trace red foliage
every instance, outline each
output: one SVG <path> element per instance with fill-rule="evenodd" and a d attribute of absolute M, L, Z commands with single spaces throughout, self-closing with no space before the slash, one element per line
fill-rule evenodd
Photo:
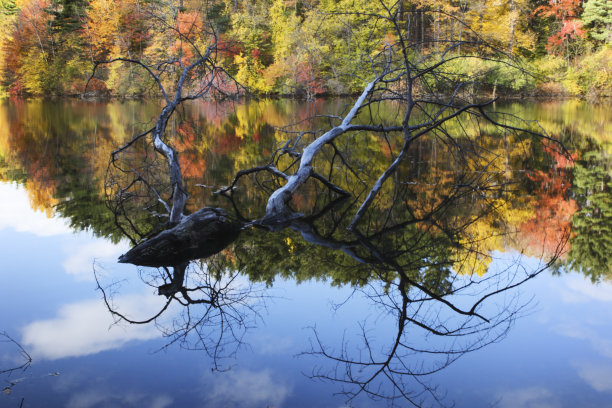
<path fill-rule="evenodd" d="M 25 94 L 25 89 L 23 85 L 19 79 L 18 79 L 10 86 L 9 91 L 9 93 L 11 97 L 21 96 Z"/>
<path fill-rule="evenodd" d="M 242 48 L 240 46 L 238 42 L 226 38 L 225 34 L 219 34 L 216 47 L 220 57 L 225 58 L 232 58 L 236 55 L 238 55 L 242 52 Z"/>
<path fill-rule="evenodd" d="M 243 140 L 235 135 L 234 133 L 226 133 L 218 137 L 216 145 L 213 150 L 215 154 L 222 155 L 226 155 L 233 152 L 237 151 L 242 144 L 243 144 Z"/>
<path fill-rule="evenodd" d="M 217 72 L 211 73 L 209 72 L 197 80 L 199 89 L 203 89 L 211 85 L 212 87 L 210 90 L 209 94 L 214 97 L 218 96 L 233 95 L 237 94 L 241 91 L 238 87 L 235 81 L 223 72 Z"/>
<path fill-rule="evenodd" d="M 100 94 L 104 94 L 108 92 L 108 89 L 105 82 L 97 78 L 92 78 L 88 83 L 81 81 L 73 82 L 70 87 L 70 92 L 74 94 L 81 93 L 85 92 L 85 85 L 87 85 L 86 91 L 89 93 Z"/>
<path fill-rule="evenodd" d="M 301 87 L 307 94 L 313 96 L 322 94 L 326 91 L 322 81 L 311 64 L 306 62 L 302 62 L 297 65 L 296 70 L 296 77 L 295 77 L 297 85 Z"/>
<path fill-rule="evenodd" d="M 534 10 L 534 14 L 546 17 L 554 17 L 558 20 L 577 18 L 580 13 L 581 0 L 549 0 L 548 5 L 543 5 L 538 7 Z"/>
<path fill-rule="evenodd" d="M 548 5 L 538 6 L 532 14 L 544 17 L 552 17 L 560 23 L 560 27 L 558 31 L 548 38 L 548 43 L 547 48 L 549 52 L 554 52 L 559 51 L 563 43 L 578 38 L 583 38 L 587 32 L 583 29 L 583 25 L 579 18 L 581 10 L 581 0 L 549 0 Z"/>
<path fill-rule="evenodd" d="M 570 20 L 564 20 L 563 25 L 560 31 L 552 36 L 548 38 L 547 50 L 551 53 L 559 51 L 564 42 L 567 41 L 578 38 L 582 38 L 586 35 L 586 31 L 583 28 L 583 23 L 579 20 L 574 19 Z"/>

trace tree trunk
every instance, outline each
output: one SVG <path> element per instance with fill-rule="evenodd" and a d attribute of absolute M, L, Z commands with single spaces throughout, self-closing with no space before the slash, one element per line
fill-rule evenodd
<path fill-rule="evenodd" d="M 227 214 L 223 209 L 206 207 L 184 218 L 179 224 L 152 237 L 142 242 L 123 255 L 119 256 L 119 262 L 151 267 L 172 266 L 180 265 L 190 260 L 208 257 L 221 251 L 238 237 L 243 224 L 229 220 Z"/>

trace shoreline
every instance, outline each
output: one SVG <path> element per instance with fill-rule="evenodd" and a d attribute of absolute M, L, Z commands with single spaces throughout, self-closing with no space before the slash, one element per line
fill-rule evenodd
<path fill-rule="evenodd" d="M 465 95 L 461 98 L 465 101 L 474 100 L 493 100 L 494 102 L 517 101 L 522 100 L 541 101 L 552 100 L 556 101 L 577 100 L 593 102 L 602 101 L 608 101 L 612 99 L 612 94 L 605 94 L 593 96 L 583 95 L 559 94 L 501 94 L 493 95 L 489 93 L 477 93 L 472 95 Z M 12 95 L 3 91 L 0 95 L 0 100 L 8 100 L 12 99 L 27 100 L 39 99 L 50 100 L 77 100 L 97 102 L 152 100 L 159 99 L 163 99 L 163 95 L 108 95 L 86 94 L 62 94 L 40 95 Z M 263 94 L 239 95 L 233 98 L 219 98 L 209 97 L 197 98 L 200 100 L 222 102 L 228 101 L 263 100 L 292 100 L 308 102 L 323 99 L 331 100 L 331 99 L 354 98 L 360 94 L 338 94 L 324 93 L 316 95 L 312 98 L 306 97 L 302 95 L 293 94 Z M 416 94 L 414 95 L 420 97 L 428 95 L 439 99 L 452 97 L 451 94 Z"/>

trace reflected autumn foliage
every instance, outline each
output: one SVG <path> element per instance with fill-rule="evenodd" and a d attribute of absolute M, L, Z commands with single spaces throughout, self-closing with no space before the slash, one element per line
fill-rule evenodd
<path fill-rule="evenodd" d="M 553 253 L 559 240 L 571 230 L 571 220 L 578 207 L 576 201 L 570 197 L 570 190 L 572 186 L 572 171 L 575 163 L 568 159 L 552 148 L 545 146 L 544 150 L 549 156 L 552 162 L 551 168 L 544 170 L 536 170 L 527 175 L 534 186 L 534 212 L 533 217 L 520 226 L 521 234 L 525 238 L 528 247 L 532 253 L 543 253 L 548 254 Z M 565 252 L 560 259 L 566 259 L 567 252 Z M 574 152 L 573 159 L 577 156 Z"/>
<path fill-rule="evenodd" d="M 539 103 L 526 110 L 524 105 L 509 105 L 509 109 L 526 116 L 537 116 L 546 130 L 574 150 L 574 158 L 580 164 L 577 168 L 550 145 L 536 148 L 527 139 L 519 140 L 510 135 L 500 137 L 487 129 L 472 129 L 468 133 L 486 147 L 472 163 L 467 163 L 466 177 L 479 177 L 495 189 L 485 192 L 494 210 L 483 216 L 469 201 L 482 195 L 483 191 L 472 191 L 463 198 L 465 205 L 454 208 L 454 216 L 466 224 L 464 243 L 474 243 L 473 259 L 465 259 L 454 268 L 483 274 L 488 268 L 491 252 L 520 247 L 532 254 L 552 253 L 559 238 L 574 225 L 570 247 L 578 242 L 576 224 L 587 218 L 580 210 L 595 205 L 587 196 L 596 190 L 586 184 L 599 183 L 600 207 L 606 207 L 610 169 L 605 154 L 594 161 L 581 152 L 606 150 L 611 138 L 606 106 L 586 107 L 572 100 L 562 104 Z M 104 182 L 109 156 L 113 149 L 149 126 L 158 106 L 156 102 L 116 102 L 112 103 L 68 101 L 56 102 L 13 100 L 0 105 L 0 151 L 2 180 L 25 183 L 33 207 L 49 214 L 56 210 L 70 218 L 75 227 L 92 229 L 102 235 L 120 237 L 111 217 L 106 216 Z M 288 100 L 266 100 L 255 102 L 230 102 L 222 104 L 200 101 L 185 106 L 171 124 L 174 144 L 178 151 L 187 188 L 193 195 L 189 205 L 194 210 L 210 203 L 227 205 L 211 192 L 229 183 L 233 175 L 241 169 L 258 165 L 294 134 L 288 123 L 302 124 L 308 117 L 326 112 L 342 113 L 348 105 L 341 100 L 306 103 Z M 410 166 L 400 169 L 400 176 L 410 181 L 404 200 L 417 218 L 427 214 L 455 189 L 453 174 L 457 169 L 457 163 L 444 154 L 445 146 L 434 138 L 424 138 L 411 147 Z M 342 157 L 333 149 L 327 147 L 319 164 L 322 174 L 328 174 L 344 160 L 357 172 L 332 178 L 333 182 L 358 196 L 360 181 L 371 183 L 367 175 L 380 173 L 399 144 L 400 140 L 364 134 L 359 139 L 360 149 L 354 147 L 356 140 L 349 140 L 339 148 L 346 156 Z M 256 218 L 265 201 L 265 191 L 280 181 L 259 176 L 242 179 L 238 186 L 244 197 L 236 206 L 245 219 Z M 316 207 L 317 182 L 309 182 L 293 199 L 293 206 L 300 212 Z M 520 184 L 507 184 L 515 172 L 525 169 L 527 159 L 542 163 L 540 168 L 532 169 Z M 563 258 L 577 270 L 583 270 L 574 250 L 571 259 Z M 605 208 L 594 210 L 604 224 L 610 222 Z M 312 130 L 326 127 L 326 118 L 311 123 Z M 380 199 L 378 211 L 389 209 L 391 201 Z M 377 114 L 382 117 L 395 115 L 391 104 L 388 109 Z M 577 170 L 582 180 L 579 193 L 574 187 Z M 602 233 L 589 238 L 593 249 L 593 241 L 604 242 Z M 297 242 L 289 233 L 280 242 Z M 280 164 L 291 167 L 291 158 L 286 156 Z M 598 165 L 599 176 L 586 174 Z M 471 140 L 464 140 L 464 149 L 470 149 Z M 386 185 L 385 196 L 395 193 Z M 484 166 L 487 172 L 474 173 Z M 519 230 L 521 234 L 512 236 L 510 232 Z M 135 156 L 136 162 L 145 159 Z"/>

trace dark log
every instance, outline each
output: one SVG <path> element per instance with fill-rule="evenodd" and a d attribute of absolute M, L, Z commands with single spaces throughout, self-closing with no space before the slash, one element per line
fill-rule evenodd
<path fill-rule="evenodd" d="M 235 240 L 241 231 L 242 223 L 230 220 L 224 209 L 206 207 L 184 218 L 179 224 L 152 237 L 140 243 L 119 258 L 119 263 L 130 263 L 135 265 L 155 267 L 179 265 L 194 259 L 205 258 L 221 251 Z"/>

